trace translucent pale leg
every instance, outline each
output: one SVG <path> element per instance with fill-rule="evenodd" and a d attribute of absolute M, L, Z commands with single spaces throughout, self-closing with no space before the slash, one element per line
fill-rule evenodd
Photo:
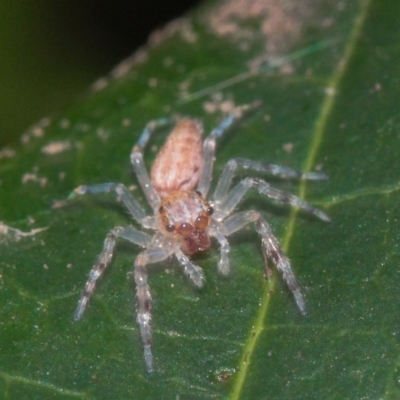
<path fill-rule="evenodd" d="M 260 102 L 256 101 L 249 105 L 244 105 L 237 107 L 222 121 L 218 127 L 216 127 L 204 141 L 203 148 L 204 162 L 204 166 L 202 175 L 197 186 L 197 190 L 206 198 L 211 184 L 213 167 L 215 156 L 216 140 L 220 137 L 237 121 L 242 118 L 244 112 L 255 108 L 259 106 Z"/>
<path fill-rule="evenodd" d="M 279 202 L 289 204 L 292 206 L 297 207 L 308 213 L 317 217 L 324 221 L 329 222 L 330 218 L 323 212 L 315 208 L 298 197 L 280 190 L 271 187 L 268 183 L 261 179 L 257 178 L 245 178 L 234 187 L 224 198 L 219 205 L 214 217 L 215 219 L 220 220 L 231 214 L 234 209 L 238 204 L 249 189 L 253 187 L 260 193 Z"/>
<path fill-rule="evenodd" d="M 225 198 L 231 185 L 235 171 L 238 167 L 247 170 L 251 170 L 268 174 L 279 177 L 283 179 L 319 180 L 329 179 L 324 173 L 313 172 L 303 173 L 284 166 L 269 164 L 241 158 L 236 158 L 229 161 L 222 172 L 213 196 L 215 204 L 220 204 Z"/>
<path fill-rule="evenodd" d="M 304 299 L 301 293 L 289 260 L 281 248 L 278 240 L 273 234 L 269 225 L 261 215 L 256 211 L 246 211 L 235 214 L 230 217 L 222 224 L 220 233 L 227 236 L 239 230 L 251 222 L 254 222 L 256 230 L 261 237 L 263 251 L 265 263 L 265 275 L 268 275 L 267 269 L 268 267 L 267 260 L 272 259 L 278 269 L 282 272 L 283 278 L 285 280 L 295 299 L 298 307 L 301 313 L 305 314 L 306 312 Z"/>
<path fill-rule="evenodd" d="M 143 247 L 147 247 L 151 240 L 150 236 L 131 227 L 126 228 L 120 227 L 114 227 L 108 234 L 104 242 L 103 249 L 96 262 L 90 272 L 88 281 L 86 283 L 84 290 L 78 303 L 78 305 L 73 318 L 77 321 L 81 318 L 91 296 L 94 291 L 97 280 L 102 274 L 111 261 L 116 242 L 117 237 L 121 237 L 131 242 Z"/>
<path fill-rule="evenodd" d="M 184 268 L 184 272 L 197 287 L 202 287 L 204 283 L 205 279 L 204 274 L 201 268 L 190 261 L 190 260 L 179 248 L 175 248 L 174 252 L 179 262 Z"/>
<path fill-rule="evenodd" d="M 218 265 L 218 272 L 222 274 L 222 275 L 226 275 L 230 272 L 229 258 L 230 246 L 228 241 L 224 235 L 219 232 L 217 227 L 213 226 L 210 229 L 210 235 L 216 238 L 220 245 L 220 259 Z"/>
<path fill-rule="evenodd" d="M 137 320 L 139 324 L 142 341 L 144 348 L 144 356 L 147 368 L 149 372 L 153 372 L 153 360 L 151 348 L 151 328 L 150 324 L 151 318 L 151 296 L 147 280 L 146 264 L 155 263 L 164 260 L 174 252 L 179 262 L 183 265 L 185 274 L 190 278 L 197 287 L 201 287 L 204 282 L 204 275 L 202 269 L 191 262 L 187 256 L 183 254 L 179 248 L 174 249 L 170 246 L 162 248 L 161 247 L 144 251 L 138 255 L 134 265 L 137 297 L 138 302 L 137 311 Z"/>
<path fill-rule="evenodd" d="M 100 193 L 108 193 L 114 191 L 119 196 L 121 200 L 132 216 L 136 221 L 142 225 L 147 228 L 155 228 L 155 224 L 154 217 L 148 217 L 141 206 L 134 198 L 125 185 L 118 183 L 104 183 L 102 184 L 91 185 L 89 186 L 83 185 L 78 187 L 70 194 L 69 199 L 73 198 L 77 195 L 81 195 L 89 193 L 95 194 Z"/>
<path fill-rule="evenodd" d="M 157 128 L 158 128 L 162 127 L 171 123 L 173 121 L 169 118 L 159 118 L 159 119 L 151 121 L 146 125 L 141 134 L 137 142 L 133 148 L 137 151 L 143 152 L 143 151 L 149 140 L 151 136 Z"/>
<path fill-rule="evenodd" d="M 149 122 L 146 126 L 131 152 L 130 159 L 137 177 L 140 185 L 146 197 L 148 202 L 154 210 L 158 209 L 160 202 L 160 198 L 151 181 L 143 161 L 143 151 L 154 130 L 171 122 L 171 120 L 167 118 L 163 118 Z"/>
<path fill-rule="evenodd" d="M 137 304 L 137 321 L 139 325 L 141 337 L 144 348 L 144 357 L 147 369 L 149 372 L 153 372 L 153 358 L 151 348 L 151 295 L 148 283 L 147 284 L 148 277 L 146 265 L 164 260 L 171 254 L 171 249 L 161 248 L 156 248 L 143 251 L 137 257 L 134 264 L 134 274 L 136 286 Z"/>

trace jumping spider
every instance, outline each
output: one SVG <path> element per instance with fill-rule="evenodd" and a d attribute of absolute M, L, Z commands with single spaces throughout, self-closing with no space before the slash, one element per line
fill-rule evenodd
<path fill-rule="evenodd" d="M 139 183 L 153 211 L 154 216 L 147 216 L 142 207 L 123 184 L 109 183 L 78 187 L 72 192 L 70 198 L 80 194 L 115 192 L 127 208 L 134 220 L 144 228 L 154 230 L 155 234 L 151 236 L 133 227 L 115 227 L 108 233 L 101 253 L 91 271 L 74 316 L 75 320 L 80 319 L 95 288 L 96 282 L 112 259 L 117 238 L 121 237 L 144 248 L 135 259 L 134 266 L 137 301 L 137 319 L 144 348 L 145 363 L 149 372 L 153 370 L 153 360 L 151 348 L 151 297 L 146 264 L 158 263 L 174 255 L 191 281 L 199 288 L 205 281 L 202 269 L 190 261 L 189 255 L 210 248 L 212 236 L 219 243 L 221 252 L 218 271 L 225 276 L 230 270 L 228 256 L 230 249 L 227 237 L 252 222 L 261 239 L 266 269 L 268 258 L 276 264 L 293 295 L 301 313 L 305 314 L 305 303 L 289 261 L 267 222 L 257 210 L 233 212 L 249 188 L 254 188 L 261 194 L 280 202 L 289 204 L 328 222 L 329 216 L 297 197 L 274 188 L 261 178 L 245 177 L 231 189 L 232 180 L 236 169 L 240 168 L 269 174 L 286 179 L 296 178 L 300 179 L 319 180 L 328 178 L 323 174 L 315 172 L 301 173 L 286 167 L 239 158 L 231 159 L 224 168 L 211 201 L 206 200 L 211 182 L 216 142 L 234 122 L 241 118 L 244 111 L 259 106 L 257 102 L 251 105 L 238 107 L 219 124 L 202 143 L 202 123 L 195 119 L 180 119 L 157 156 L 149 176 L 143 163 L 143 151 L 154 130 L 171 122 L 168 118 L 149 122 L 131 152 L 130 158 Z"/>

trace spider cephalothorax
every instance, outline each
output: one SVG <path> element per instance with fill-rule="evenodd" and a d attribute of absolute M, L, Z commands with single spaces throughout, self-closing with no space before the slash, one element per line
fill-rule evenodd
<path fill-rule="evenodd" d="M 213 209 L 200 192 L 192 191 L 178 191 L 170 194 L 162 200 L 159 210 L 160 230 L 164 230 L 164 235 L 174 237 L 181 241 L 181 247 L 183 252 L 190 255 L 198 251 L 206 250 L 211 244 L 208 232 L 208 228 L 211 220 Z"/>
<path fill-rule="evenodd" d="M 329 221 L 329 216 L 297 197 L 271 187 L 267 182 L 259 178 L 246 177 L 232 187 L 233 176 L 237 168 L 269 174 L 283 178 L 294 178 L 314 180 L 326 179 L 325 174 L 312 172 L 302 174 L 286 167 L 239 158 L 231 159 L 223 170 L 211 200 L 207 200 L 212 177 L 216 140 L 250 107 L 242 106 L 235 109 L 203 142 L 201 137 L 203 129 L 201 123 L 195 119 L 182 119 L 174 128 L 153 164 L 150 178 L 143 163 L 143 151 L 154 129 L 169 123 L 168 118 L 151 122 L 147 125 L 131 153 L 131 161 L 141 187 L 154 214 L 147 216 L 144 210 L 123 184 L 108 183 L 77 187 L 71 195 L 90 193 L 116 192 L 129 211 L 133 219 L 144 228 L 154 230 L 153 236 L 132 227 L 115 227 L 107 235 L 102 252 L 92 269 L 75 313 L 75 320 L 80 319 L 94 290 L 96 282 L 112 259 L 117 237 L 121 237 L 144 248 L 137 256 L 134 265 L 137 301 L 137 319 L 144 348 L 144 356 L 148 371 L 153 371 L 153 358 L 151 348 L 151 298 L 147 275 L 147 265 L 162 261 L 174 255 L 191 281 L 199 288 L 205 283 L 202 268 L 191 262 L 188 256 L 198 251 L 206 250 L 211 244 L 210 236 L 219 243 L 221 255 L 217 270 L 226 276 L 230 269 L 228 256 L 230 248 L 227 237 L 252 222 L 260 236 L 266 269 L 268 259 L 272 260 L 281 272 L 295 299 L 300 312 L 305 314 L 305 303 L 288 259 L 282 250 L 268 223 L 258 211 L 252 210 L 235 212 L 236 208 L 247 191 L 253 188 L 261 194 L 277 201 L 295 206 L 325 221 Z M 259 104 L 254 102 L 253 108 Z"/>

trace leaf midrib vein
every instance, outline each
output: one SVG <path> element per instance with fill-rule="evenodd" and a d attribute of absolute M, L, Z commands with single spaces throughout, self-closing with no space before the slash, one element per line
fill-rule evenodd
<path fill-rule="evenodd" d="M 369 6 L 372 0 L 366 0 L 361 6 L 352 30 L 349 36 L 348 42 L 344 49 L 343 56 L 339 62 L 334 74 L 326 87 L 333 89 L 333 94 L 326 94 L 325 98 L 322 104 L 321 110 L 315 124 L 309 151 L 304 166 L 304 171 L 307 172 L 311 170 L 315 163 L 316 157 L 321 145 L 329 117 L 334 107 L 337 89 L 345 73 L 366 18 L 368 13 Z M 275 287 L 276 279 L 276 275 L 271 281 L 265 283 L 261 305 L 245 344 L 240 362 L 240 367 L 231 391 L 229 398 L 231 400 L 240 400 L 240 396 L 245 384 L 248 371 L 251 364 L 251 356 L 255 349 L 260 335 L 264 329 L 264 322 L 270 300 L 269 292 Z M 282 241 L 283 250 L 287 252 L 294 230 L 297 214 L 297 210 L 293 209 L 290 214 L 288 225 L 285 235 Z M 306 194 L 306 181 L 302 181 L 299 188 L 299 197 L 304 199 Z"/>

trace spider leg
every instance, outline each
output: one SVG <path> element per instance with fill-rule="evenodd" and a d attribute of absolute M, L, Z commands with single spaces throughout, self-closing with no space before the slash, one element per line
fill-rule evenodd
<path fill-rule="evenodd" d="M 141 134 L 137 142 L 134 147 L 137 151 L 143 152 L 143 151 L 149 140 L 154 131 L 159 128 L 171 123 L 172 120 L 169 118 L 159 118 L 159 119 L 151 121 L 147 124 L 146 125 Z"/>
<path fill-rule="evenodd" d="M 203 147 L 204 163 L 203 171 L 197 186 L 197 190 L 205 197 L 207 196 L 211 183 L 213 166 L 215 157 L 216 140 L 220 137 L 237 121 L 242 118 L 244 112 L 256 108 L 261 104 L 258 100 L 249 105 L 243 105 L 235 108 L 210 134 L 204 141 Z"/>
<path fill-rule="evenodd" d="M 144 247 L 148 246 L 151 240 L 150 236 L 131 227 L 126 228 L 120 227 L 115 227 L 107 234 L 102 251 L 90 272 L 88 280 L 83 291 L 74 315 L 75 321 L 79 320 L 82 316 L 90 298 L 94 291 L 97 279 L 101 276 L 112 259 L 117 237 L 121 237 L 131 242 Z"/>
<path fill-rule="evenodd" d="M 151 318 L 151 295 L 149 286 L 147 282 L 148 274 L 147 275 L 146 265 L 164 260 L 171 254 L 171 249 L 161 248 L 155 248 L 141 252 L 137 257 L 134 264 L 134 274 L 136 286 L 137 306 L 137 321 L 139 325 L 142 341 L 144 348 L 144 356 L 147 369 L 149 372 L 153 372 L 153 358 L 151 348 L 151 328 L 150 324 Z"/>
<path fill-rule="evenodd" d="M 202 287 L 204 283 L 205 279 L 204 274 L 201 268 L 190 261 L 190 260 L 179 248 L 175 248 L 174 251 L 175 255 L 179 262 L 184 268 L 184 272 L 198 288 Z"/>
<path fill-rule="evenodd" d="M 69 195 L 69 199 L 73 198 L 77 195 L 81 195 L 89 193 L 95 194 L 100 193 L 108 193 L 112 191 L 115 191 L 122 201 L 132 216 L 136 221 L 142 225 L 147 228 L 155 228 L 155 223 L 154 218 L 146 216 L 145 212 L 141 206 L 134 198 L 125 185 L 117 183 L 102 183 L 104 184 L 89 185 L 91 186 L 82 185 L 78 187 Z"/>
<path fill-rule="evenodd" d="M 289 260 L 282 250 L 278 240 L 274 235 L 267 221 L 256 211 L 243 211 L 235 214 L 225 220 L 221 227 L 221 232 L 220 233 L 227 236 L 239 230 L 248 224 L 254 221 L 256 230 L 261 237 L 263 253 L 265 262 L 265 270 L 264 275 L 268 277 L 268 259 L 272 259 L 278 269 L 282 272 L 283 278 L 291 291 L 292 292 L 299 309 L 302 314 L 306 314 L 305 302 L 300 290 L 299 284 L 297 282 Z"/>
<path fill-rule="evenodd" d="M 265 173 L 285 179 L 317 180 L 323 180 L 328 178 L 326 174 L 314 172 L 303 173 L 284 166 L 276 165 L 240 158 L 236 158 L 230 160 L 226 165 L 221 175 L 214 193 L 213 197 L 216 204 L 220 204 L 226 196 L 231 185 L 235 171 L 238 167 L 247 170 L 249 169 L 255 171 Z"/>
<path fill-rule="evenodd" d="M 171 122 L 171 120 L 167 118 L 163 118 L 149 122 L 146 126 L 131 152 L 130 159 L 137 177 L 140 185 L 146 197 L 148 202 L 154 210 L 158 209 L 160 201 L 160 198 L 151 181 L 143 161 L 143 151 L 154 130 Z"/>
<path fill-rule="evenodd" d="M 252 187 L 254 187 L 261 194 L 278 201 L 278 202 L 290 204 L 292 206 L 297 207 L 308 213 L 317 217 L 324 221 L 329 222 L 330 218 L 325 213 L 320 210 L 315 208 L 308 203 L 296 196 L 274 188 L 262 179 L 256 178 L 245 178 L 236 185 L 225 197 L 220 203 L 217 208 L 217 212 L 213 215 L 215 219 L 220 220 L 231 214 L 234 209 L 241 200 L 247 191 Z"/>
<path fill-rule="evenodd" d="M 213 224 L 210 228 L 209 232 L 211 236 L 215 237 L 221 246 L 220 250 L 221 254 L 220 259 L 218 265 L 218 272 L 223 275 L 227 275 L 230 271 L 229 258 L 230 246 L 228 241 L 224 235 L 220 232 L 217 225 Z"/>

